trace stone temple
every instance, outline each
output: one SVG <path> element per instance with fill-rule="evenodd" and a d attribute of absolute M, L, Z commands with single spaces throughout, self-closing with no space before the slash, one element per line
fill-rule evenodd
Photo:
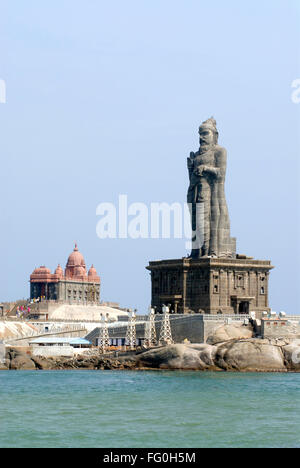
<path fill-rule="evenodd" d="M 87 273 L 85 261 L 83 255 L 79 252 L 76 243 L 73 252 L 69 255 L 65 270 L 65 272 L 59 264 L 52 275 L 51 270 L 43 266 L 35 269 L 30 277 L 30 298 L 35 299 L 42 298 L 47 301 L 61 301 L 71 303 L 99 303 L 100 299 L 100 279 L 93 264 Z"/>
<path fill-rule="evenodd" d="M 268 300 L 268 286 L 269 272 L 273 267 L 269 260 L 256 260 L 250 257 L 236 253 L 236 239 L 230 236 L 230 222 L 225 193 L 225 181 L 227 161 L 227 154 L 226 149 L 218 145 L 218 133 L 215 120 L 211 118 L 201 124 L 199 129 L 200 145 L 198 152 L 192 152 L 187 160 L 189 179 L 189 185 L 187 199 L 191 217 L 192 231 L 192 249 L 190 257 L 186 258 L 157 261 L 151 261 L 147 269 L 151 272 L 152 294 L 152 307 L 156 307 L 157 314 L 161 312 L 163 304 L 169 304 L 173 313 L 180 314 L 198 313 L 203 314 L 248 314 L 252 312 L 256 312 L 256 317 L 260 317 L 264 311 L 270 311 Z"/>

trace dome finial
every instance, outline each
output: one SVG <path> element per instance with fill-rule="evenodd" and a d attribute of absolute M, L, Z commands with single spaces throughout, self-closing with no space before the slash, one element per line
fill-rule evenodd
<path fill-rule="evenodd" d="M 76 243 L 75 241 L 75 246 L 74 251 L 78 251 L 77 241 Z"/>

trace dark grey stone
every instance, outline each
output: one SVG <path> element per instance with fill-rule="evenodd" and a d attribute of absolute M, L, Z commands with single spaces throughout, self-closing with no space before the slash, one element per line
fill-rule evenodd
<path fill-rule="evenodd" d="M 192 258 L 208 257 L 206 256 L 231 258 L 235 256 L 235 239 L 230 238 L 230 223 L 228 209 L 225 196 L 225 180 L 227 161 L 227 154 L 226 149 L 218 145 L 218 133 L 215 120 L 211 118 L 203 122 L 199 128 L 200 142 L 200 149 L 195 153 L 191 153 L 187 161 L 189 174 L 190 183 L 187 196 L 187 201 L 190 207 L 193 236 L 193 248 L 191 254 Z"/>

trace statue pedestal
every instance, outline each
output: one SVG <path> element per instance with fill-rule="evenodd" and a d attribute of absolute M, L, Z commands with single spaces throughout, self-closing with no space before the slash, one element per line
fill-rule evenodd
<path fill-rule="evenodd" d="M 251 258 L 203 258 L 197 259 L 184 258 L 172 260 L 151 261 L 146 268 L 151 272 L 152 294 L 152 306 L 157 308 L 155 312 L 160 313 L 163 304 L 171 304 L 171 312 L 185 314 L 194 313 L 217 314 L 248 314 L 252 311 L 256 312 L 256 317 L 260 318 L 263 311 L 269 311 L 268 298 L 268 284 L 269 272 L 273 267 L 270 261 L 262 260 L 255 260 Z"/>

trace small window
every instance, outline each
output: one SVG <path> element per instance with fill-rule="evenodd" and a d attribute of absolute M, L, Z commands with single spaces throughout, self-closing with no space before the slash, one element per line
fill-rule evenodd
<path fill-rule="evenodd" d="M 236 276 L 235 283 L 235 287 L 244 287 L 244 276 L 240 274 Z"/>
<path fill-rule="evenodd" d="M 265 288 L 263 287 L 261 287 L 261 294 L 265 294 Z"/>

